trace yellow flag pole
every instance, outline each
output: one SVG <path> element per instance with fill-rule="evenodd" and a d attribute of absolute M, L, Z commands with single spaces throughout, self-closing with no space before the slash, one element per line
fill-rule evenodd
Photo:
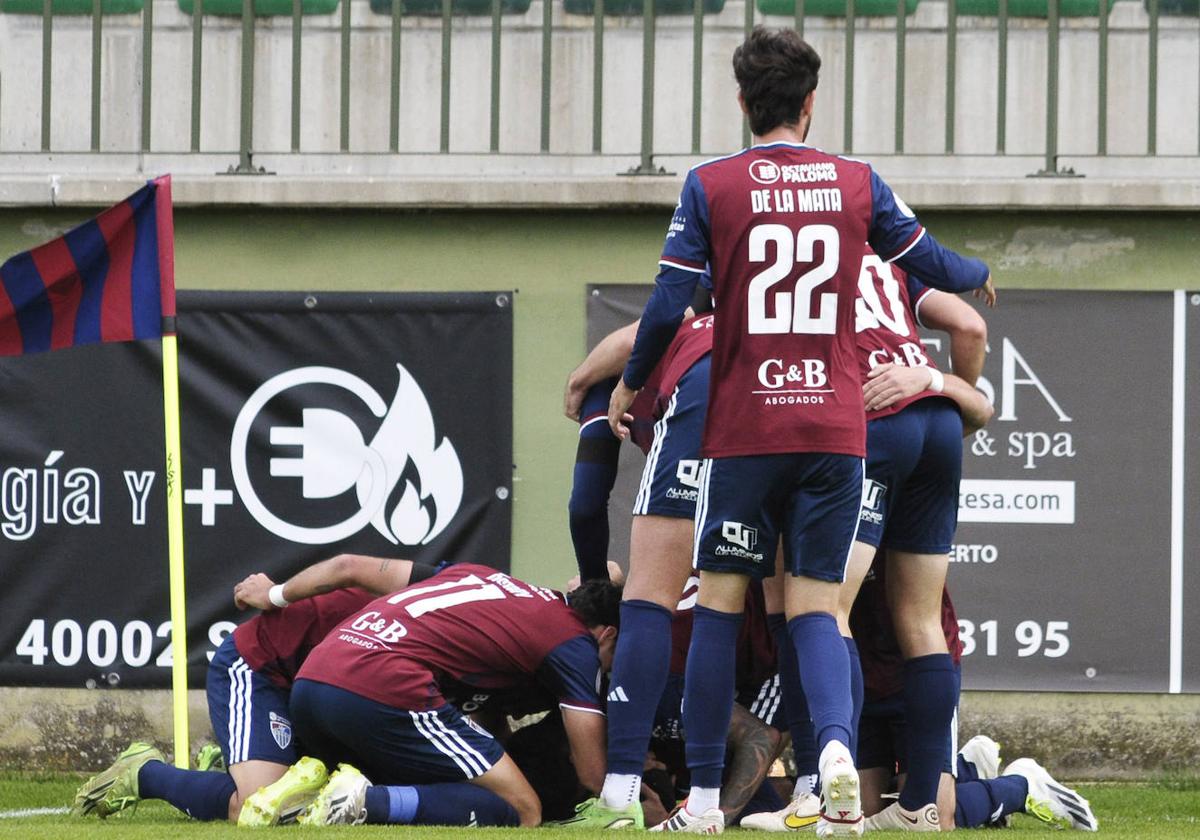
<path fill-rule="evenodd" d="M 166 466 L 168 545 L 172 657 L 172 687 L 175 766 L 187 769 L 190 759 L 188 703 L 184 544 L 183 535 L 183 517 L 179 385 L 177 335 L 164 333 L 162 341 Z"/>

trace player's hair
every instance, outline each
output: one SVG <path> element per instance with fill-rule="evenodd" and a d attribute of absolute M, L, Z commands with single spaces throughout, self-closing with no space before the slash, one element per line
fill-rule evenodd
<path fill-rule="evenodd" d="M 747 111 L 751 130 L 757 136 L 761 136 L 782 125 L 795 125 L 799 120 L 805 99 L 817 86 L 821 61 L 816 51 L 792 29 L 769 29 L 759 25 L 733 53 L 733 68 Z"/>
<path fill-rule="evenodd" d="M 585 582 L 571 592 L 567 596 L 569 606 L 582 618 L 586 626 L 591 627 L 603 625 L 619 626 L 619 610 L 622 590 L 620 586 L 609 581 L 596 579 Z"/>

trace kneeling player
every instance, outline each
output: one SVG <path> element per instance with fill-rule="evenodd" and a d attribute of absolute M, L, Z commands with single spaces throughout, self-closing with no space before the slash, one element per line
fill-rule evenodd
<path fill-rule="evenodd" d="M 603 778 L 604 721 L 598 689 L 601 669 L 611 662 L 618 618 L 619 589 L 606 582 L 592 581 L 564 597 L 559 593 L 523 582 L 484 566 L 461 564 L 447 569 L 425 583 L 372 602 L 334 631 L 314 649 L 298 674 L 290 702 L 293 719 L 311 751 L 320 759 L 346 761 L 319 795 L 303 821 L 309 823 L 383 823 L 428 822 L 428 811 L 458 810 L 479 825 L 537 825 L 541 819 L 539 801 L 523 775 L 493 736 L 469 719 L 453 703 L 453 691 L 468 687 L 476 692 L 518 691 L 553 698 L 561 709 L 574 763 L 582 784 L 595 791 Z"/>
<path fill-rule="evenodd" d="M 309 651 L 348 616 L 379 595 L 394 591 L 433 575 L 434 568 L 406 561 L 347 554 L 313 565 L 269 597 L 273 583 L 263 575 L 251 575 L 234 589 L 239 608 L 258 607 L 268 611 L 240 625 L 220 646 L 210 662 L 207 685 L 209 711 L 214 734 L 219 741 L 228 773 L 192 771 L 170 766 L 154 746 L 139 741 L 131 745 L 110 768 L 88 780 L 76 794 L 74 812 L 105 817 L 144 799 L 163 799 L 195 819 L 239 821 L 245 803 L 259 788 L 276 782 L 298 758 L 287 704 L 293 679 Z M 317 591 L 327 593 L 308 600 L 298 600 Z M 242 823 L 253 824 L 253 813 L 247 812 Z M 284 609 L 289 595 L 298 602 Z M 318 788 L 325 778 L 319 775 L 313 782 Z"/>

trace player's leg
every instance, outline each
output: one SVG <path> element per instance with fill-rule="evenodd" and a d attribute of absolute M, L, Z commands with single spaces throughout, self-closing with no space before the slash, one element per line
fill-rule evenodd
<path fill-rule="evenodd" d="M 783 519 L 785 560 L 791 575 L 785 582 L 785 602 L 789 633 L 795 652 L 818 747 L 824 810 L 817 828 L 819 834 L 861 834 L 862 826 L 857 774 L 851 752 L 854 706 L 851 691 L 850 658 L 836 621 L 840 589 L 856 533 L 862 500 L 863 460 L 842 455 L 795 455 L 793 459 L 794 488 L 787 500 Z"/>
<path fill-rule="evenodd" d="M 887 554 L 887 596 L 904 665 L 909 774 L 899 805 L 912 813 L 936 802 L 939 780 L 947 759 L 945 739 L 957 707 L 959 684 L 958 672 L 948 651 L 942 620 L 942 596 L 957 517 L 958 486 L 961 473 L 961 418 L 955 408 L 942 399 L 929 399 L 910 406 L 898 415 L 918 424 L 921 456 L 905 481 L 902 494 L 890 508 L 884 540 Z"/>
<path fill-rule="evenodd" d="M 685 677 L 684 726 L 687 733 L 686 752 L 692 787 L 685 807 L 664 824 L 665 830 L 688 830 L 680 823 L 692 819 L 724 822 L 719 806 L 726 742 L 735 694 L 736 649 L 749 577 L 761 578 L 773 573 L 778 533 L 775 525 L 782 510 L 777 486 L 782 485 L 787 466 L 774 457 L 755 456 L 709 460 L 704 469 L 697 502 L 695 564 L 701 576 Z"/>
<path fill-rule="evenodd" d="M 615 380 L 607 380 L 592 386 L 581 405 L 579 438 L 573 473 L 572 489 L 568 504 L 569 526 L 581 580 L 606 578 L 609 540 L 608 502 L 617 476 L 620 442 L 612 433 L 607 422 L 607 408 Z"/>
<path fill-rule="evenodd" d="M 906 768 L 904 754 L 903 695 L 898 694 L 875 699 L 864 704 L 858 735 L 858 747 L 857 764 L 862 785 L 862 805 L 864 816 L 871 817 L 884 809 L 889 801 L 885 798 Z"/>
<path fill-rule="evenodd" d="M 681 379 L 656 427 L 635 504 L 631 535 L 629 572 L 622 595 L 621 623 L 610 681 L 607 728 L 607 772 L 598 805 L 615 812 L 623 812 L 639 802 L 642 771 L 658 704 L 666 684 L 671 656 L 671 620 L 692 569 L 694 519 L 702 467 L 699 452 L 707 394 L 709 364 L 707 357 L 696 363 Z"/>
<path fill-rule="evenodd" d="M 309 821 L 319 823 L 376 820 L 389 823 L 413 820 L 417 812 L 408 808 L 418 798 L 426 812 L 461 814 L 465 825 L 472 810 L 476 825 L 538 825 L 541 818 L 536 794 L 496 740 L 479 726 L 467 721 L 458 710 L 446 703 L 420 712 L 391 707 L 336 687 L 299 679 L 293 689 L 292 710 L 297 725 L 325 756 L 334 746 L 354 762 L 350 769 L 343 765 L 312 803 Z M 361 810 L 354 799 L 345 799 L 361 774 L 376 783 L 363 789 Z M 469 800 L 462 797 L 463 783 L 473 787 Z M 428 786 L 418 794 L 409 789 L 419 784 Z"/>

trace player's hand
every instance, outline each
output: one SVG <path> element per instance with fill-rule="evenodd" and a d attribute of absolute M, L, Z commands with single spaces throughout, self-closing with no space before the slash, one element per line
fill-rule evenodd
<path fill-rule="evenodd" d="M 273 580 L 263 573 L 256 573 L 247 577 L 236 585 L 234 589 L 234 598 L 235 604 L 240 611 L 250 608 L 264 610 L 276 609 L 269 599 L 269 590 L 275 585 Z"/>
<path fill-rule="evenodd" d="M 868 375 L 869 380 L 863 387 L 865 407 L 867 411 L 877 411 L 887 408 L 899 400 L 919 393 L 929 388 L 931 381 L 930 369 L 926 366 L 910 367 L 890 363 L 872 368 Z"/>
<path fill-rule="evenodd" d="M 577 382 L 573 372 L 567 382 L 564 394 L 563 411 L 566 418 L 579 422 L 582 404 L 588 389 Z"/>
<path fill-rule="evenodd" d="M 996 303 L 997 295 L 991 275 L 989 275 L 983 286 L 974 290 L 973 295 L 978 299 L 982 299 L 988 308 L 994 307 Z"/>
<path fill-rule="evenodd" d="M 623 441 L 628 439 L 630 435 L 630 425 L 633 421 L 633 417 L 627 412 L 638 392 L 626 386 L 623 377 L 618 380 L 611 397 L 608 414 L 608 421 L 613 433 L 618 439 Z"/>

